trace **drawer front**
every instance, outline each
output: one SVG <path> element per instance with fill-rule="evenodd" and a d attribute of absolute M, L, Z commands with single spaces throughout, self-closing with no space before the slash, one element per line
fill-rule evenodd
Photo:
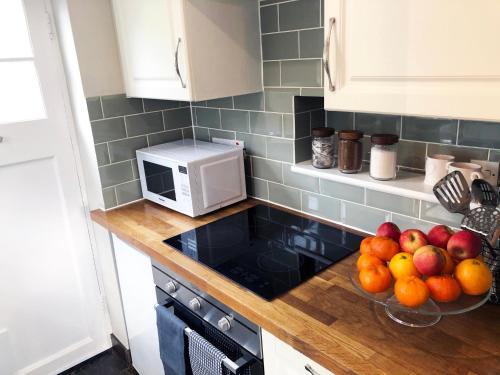
<path fill-rule="evenodd" d="M 266 331 L 262 331 L 262 335 L 264 355 L 264 363 L 266 375 L 334 375 L 334 374 L 310 359 L 287 344 L 283 342 Z"/>

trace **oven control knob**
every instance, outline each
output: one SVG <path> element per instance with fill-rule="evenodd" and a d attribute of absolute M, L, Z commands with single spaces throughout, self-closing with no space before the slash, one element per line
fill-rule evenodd
<path fill-rule="evenodd" d="M 201 308 L 201 303 L 199 299 L 195 297 L 189 301 L 189 306 L 191 310 L 195 311 L 199 311 Z"/>
<path fill-rule="evenodd" d="M 230 316 L 225 316 L 218 321 L 218 326 L 221 331 L 225 332 L 231 329 L 231 322 L 233 318 Z"/>
<path fill-rule="evenodd" d="M 170 294 L 174 293 L 178 290 L 178 286 L 176 282 L 172 281 L 170 281 L 165 284 L 165 288 L 166 292 Z"/>

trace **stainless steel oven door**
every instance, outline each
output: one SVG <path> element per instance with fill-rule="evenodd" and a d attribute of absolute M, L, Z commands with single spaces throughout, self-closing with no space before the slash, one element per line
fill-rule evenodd
<path fill-rule="evenodd" d="M 200 317 L 189 308 L 157 287 L 156 290 L 158 304 L 167 307 L 188 326 L 187 330 L 194 330 L 227 356 L 226 360 L 223 363 L 224 369 L 223 373 L 227 375 L 231 374 L 240 375 L 264 375 L 263 361 L 246 350 L 238 343 L 227 336 L 222 332 Z"/>

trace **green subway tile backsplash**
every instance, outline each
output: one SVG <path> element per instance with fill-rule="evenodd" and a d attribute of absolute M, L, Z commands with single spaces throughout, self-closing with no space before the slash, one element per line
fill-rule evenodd
<path fill-rule="evenodd" d="M 236 96 L 234 98 L 234 109 L 251 110 L 260 111 L 264 110 L 264 95 L 262 92 L 248 94 Z"/>
<path fill-rule="evenodd" d="M 299 89 L 293 88 L 269 88 L 265 90 L 265 110 L 271 112 L 289 113 L 293 113 L 294 110 L 293 105 L 293 97 L 300 94 Z"/>
<path fill-rule="evenodd" d="M 294 32 L 290 32 L 271 34 L 262 35 L 262 52 L 263 60 L 295 59 L 299 57 L 299 34 L 295 30 Z"/>
<path fill-rule="evenodd" d="M 281 72 L 280 63 L 279 61 L 272 61 L 268 62 L 263 62 L 263 82 L 264 86 L 281 86 L 281 80 L 280 76 Z"/>
<path fill-rule="evenodd" d="M 321 194 L 340 199 L 362 204 L 364 203 L 364 188 L 345 184 L 333 181 L 326 180 L 320 179 L 320 190 Z"/>
<path fill-rule="evenodd" d="M 458 144 L 462 145 L 471 146 L 490 148 L 500 149 L 500 123 L 473 121 L 461 121 L 460 123 L 458 135 Z"/>
<path fill-rule="evenodd" d="M 282 115 L 276 113 L 254 112 L 250 112 L 250 128 L 252 133 L 264 135 L 275 136 L 282 136 Z"/>
<path fill-rule="evenodd" d="M 341 217 L 341 203 L 339 200 L 317 194 L 306 192 L 302 192 L 302 211 L 307 213 L 325 218 L 331 220 L 336 221 L 340 221 Z"/>
<path fill-rule="evenodd" d="M 164 129 L 162 113 L 160 112 L 152 112 L 148 113 L 140 114 L 125 117 L 125 122 L 127 130 L 127 136 L 132 137 L 134 136 L 147 134 L 149 133 L 163 131 Z"/>
<path fill-rule="evenodd" d="M 103 118 L 103 115 L 101 106 L 100 97 L 91 97 L 86 99 L 87 103 L 87 107 L 90 121 L 101 119 Z"/>
<path fill-rule="evenodd" d="M 277 161 L 268 160 L 261 158 L 256 157 L 252 157 L 252 168 L 253 176 L 270 181 L 282 183 L 283 182 L 283 178 L 282 163 Z"/>
<path fill-rule="evenodd" d="M 180 104 L 178 101 L 165 100 L 149 99 L 143 99 L 144 105 L 144 110 L 145 112 L 149 112 L 169 109 L 178 108 Z"/>
<path fill-rule="evenodd" d="M 303 190 L 315 192 L 319 192 L 319 180 L 317 177 L 307 176 L 293 172 L 291 170 L 292 164 L 283 164 L 283 183 L 286 185 Z"/>
<path fill-rule="evenodd" d="M 271 137 L 267 137 L 267 158 L 286 162 L 293 163 L 294 159 L 293 140 Z"/>
<path fill-rule="evenodd" d="M 363 131 L 365 135 L 371 135 L 377 133 L 382 133 L 395 134 L 399 136 L 401 127 L 401 116 L 389 115 L 375 114 L 359 113 L 355 113 L 355 129 L 358 130 Z"/>
<path fill-rule="evenodd" d="M 227 130 L 238 131 L 248 133 L 250 132 L 250 122 L 249 118 L 250 118 L 248 111 L 236 110 L 229 110 L 221 109 L 221 121 L 222 129 Z"/>
<path fill-rule="evenodd" d="M 321 58 L 323 51 L 323 38 L 324 28 L 316 28 L 318 29 L 301 30 L 299 33 L 299 44 L 300 48 L 299 52 L 300 58 Z"/>
<path fill-rule="evenodd" d="M 274 32 L 278 31 L 278 6 L 269 6 L 261 8 L 260 14 L 261 28 L 262 33 Z"/>
<path fill-rule="evenodd" d="M 125 138 L 127 135 L 125 127 L 124 118 L 120 117 L 121 118 L 116 118 L 100 120 L 95 121 L 91 122 L 91 127 L 94 139 L 94 143 L 99 143 Z"/>
<path fill-rule="evenodd" d="M 321 25 L 320 17 L 321 13 L 320 8 L 320 0 L 299 0 L 279 4 L 279 27 L 280 31 L 302 29 L 318 27 Z"/>
<path fill-rule="evenodd" d="M 367 189 L 366 192 L 366 204 L 369 206 L 379 208 L 388 211 L 396 212 L 404 215 L 408 216 L 419 217 L 419 201 L 417 200 L 399 196 L 397 195 L 380 192 Z"/>
<path fill-rule="evenodd" d="M 301 202 L 300 204 L 301 196 L 301 190 L 295 189 L 282 185 L 271 182 L 268 183 L 269 189 L 269 200 L 277 203 L 283 205 L 299 210 L 301 209 Z"/>
<path fill-rule="evenodd" d="M 433 119 L 417 117 L 403 117 L 403 125 L 402 138 L 410 140 L 439 143 L 451 144 L 455 144 L 457 135 L 458 121 L 456 120 L 442 119 Z"/>
<path fill-rule="evenodd" d="M 220 113 L 219 109 L 209 108 L 197 107 L 195 108 L 196 118 L 196 125 L 211 128 L 220 128 Z"/>
<path fill-rule="evenodd" d="M 281 64 L 281 82 L 282 86 L 295 87 L 318 87 L 322 86 L 322 64 L 320 59 L 309 59 L 307 60 L 299 60 L 283 61 Z"/>
<path fill-rule="evenodd" d="M 129 138 L 117 141 L 109 142 L 108 144 L 111 163 L 115 163 L 121 161 L 133 159 L 137 156 L 135 152 L 138 149 L 144 148 L 148 146 L 147 137 L 145 136 L 138 136 L 140 137 Z"/>
<path fill-rule="evenodd" d="M 127 98 L 123 93 L 118 95 L 114 95 L 104 96 L 100 98 L 102 103 L 104 118 L 121 116 L 139 113 L 143 112 L 142 99 L 136 98 Z"/>
<path fill-rule="evenodd" d="M 131 202 L 142 198 L 142 194 L 140 180 L 136 180 L 115 186 L 117 202 L 119 205 Z"/>
<path fill-rule="evenodd" d="M 192 126 L 191 111 L 190 107 L 186 107 L 182 108 L 163 111 L 163 115 L 165 124 L 165 130 L 170 130 L 188 127 Z"/>

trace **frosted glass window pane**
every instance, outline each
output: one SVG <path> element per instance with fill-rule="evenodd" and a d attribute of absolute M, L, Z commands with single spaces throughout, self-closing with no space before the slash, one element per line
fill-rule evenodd
<path fill-rule="evenodd" d="M 39 119 L 46 117 L 44 103 L 34 62 L 30 61 L 23 61 L 19 62 L 0 62 L 0 124 L 5 123 L 21 122 Z"/>
<path fill-rule="evenodd" d="M 32 57 L 32 51 L 30 39 L 23 6 L 22 0 L 0 0 L 0 58 L 28 57 Z"/>

